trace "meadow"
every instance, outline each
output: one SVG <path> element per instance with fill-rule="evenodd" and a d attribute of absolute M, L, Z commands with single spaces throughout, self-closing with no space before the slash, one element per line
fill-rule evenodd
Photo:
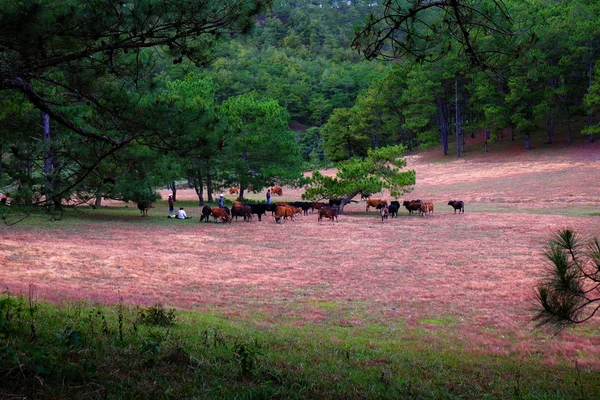
<path fill-rule="evenodd" d="M 85 207 L 67 210 L 59 221 L 49 221 L 47 216 L 35 214 L 14 225 L 8 224 L 20 216 L 14 211 L 0 229 L 0 258 L 2 269 L 0 284 L 9 294 L 27 296 L 34 284 L 36 300 L 61 306 L 66 316 L 85 303 L 86 310 L 107 307 L 107 316 L 116 306 L 149 307 L 158 303 L 178 310 L 179 322 L 169 332 L 182 334 L 187 355 L 198 351 L 198 336 L 221 330 L 230 332 L 232 346 L 239 346 L 239 337 L 261 349 L 245 355 L 274 377 L 227 379 L 217 373 L 194 390 L 174 394 L 185 397 L 379 398 L 383 397 L 448 398 L 597 398 L 600 394 L 600 319 L 596 319 L 556 336 L 533 325 L 534 288 L 548 265 L 542 253 L 551 236 L 559 229 L 570 228 L 589 238 L 600 234 L 600 194 L 597 181 L 600 170 L 600 145 L 581 143 L 568 146 L 559 144 L 526 152 L 514 146 L 503 152 L 470 152 L 461 157 L 439 157 L 439 150 L 408 155 L 408 167 L 417 171 L 417 187 L 401 199 L 427 199 L 435 204 L 434 216 L 422 217 L 401 209 L 398 217 L 382 223 L 376 212 L 366 212 L 364 202 L 350 204 L 337 222 L 317 221 L 316 213 L 277 225 L 271 216 L 250 222 L 198 223 L 200 212 L 193 190 L 178 190 L 176 207 L 184 206 L 192 219 L 183 221 L 168 219 L 165 201 L 159 201 L 144 219 L 134 205 L 112 202 L 97 210 Z M 281 201 L 300 200 L 302 190 L 285 187 Z M 455 214 L 448 200 L 465 200 L 465 214 Z M 156 397 L 173 397 L 161 387 Z M 249 194 L 249 198 L 262 199 L 265 193 Z M 374 197 L 393 200 L 385 192 Z"/>

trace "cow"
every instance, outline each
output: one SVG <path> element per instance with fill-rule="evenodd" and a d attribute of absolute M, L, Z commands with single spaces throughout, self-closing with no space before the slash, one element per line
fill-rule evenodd
<path fill-rule="evenodd" d="M 280 186 L 276 186 L 272 188 L 271 191 L 273 194 L 277 194 L 278 196 L 282 196 L 282 188 Z"/>
<path fill-rule="evenodd" d="M 406 209 L 411 213 L 414 211 L 420 211 L 421 207 L 421 201 L 419 200 L 413 200 L 409 201 L 404 201 L 403 204 Z"/>
<path fill-rule="evenodd" d="M 420 211 L 422 216 L 429 215 L 429 214 L 433 215 L 434 207 L 433 203 L 431 202 L 422 202 L 420 207 Z"/>
<path fill-rule="evenodd" d="M 236 194 L 238 193 L 238 189 L 237 187 L 233 187 L 229 189 L 229 194 L 234 195 L 232 194 Z"/>
<path fill-rule="evenodd" d="M 303 215 L 308 215 L 308 210 L 312 208 L 312 203 L 308 202 L 303 202 L 297 201 L 299 202 L 293 202 L 289 204 L 295 207 L 301 208 L 303 212 Z"/>
<path fill-rule="evenodd" d="M 236 217 L 236 221 L 239 216 L 243 217 L 245 221 L 251 221 L 252 217 L 252 210 L 250 206 L 244 205 L 240 203 L 239 205 L 234 205 L 231 210 L 232 217 Z"/>
<path fill-rule="evenodd" d="M 295 207 L 289 206 L 278 206 L 275 211 L 275 219 L 276 223 L 280 223 L 279 222 L 282 218 L 287 220 L 288 216 L 292 222 L 293 221 L 293 217 L 300 214 L 301 210 Z"/>
<path fill-rule="evenodd" d="M 312 210 L 318 210 L 322 208 L 327 206 L 327 204 L 323 202 L 313 202 L 312 205 Z"/>
<path fill-rule="evenodd" d="M 389 211 L 388 206 L 382 206 L 384 207 L 380 207 L 380 209 L 379 209 L 382 221 L 382 224 L 386 218 L 387 219 L 388 219 Z"/>
<path fill-rule="evenodd" d="M 386 200 L 374 199 L 369 199 L 371 198 L 367 199 L 366 212 L 369 212 L 370 207 L 380 208 L 383 206 L 387 206 L 387 202 Z"/>
<path fill-rule="evenodd" d="M 398 212 L 399 208 L 400 207 L 395 204 L 390 204 L 390 206 L 388 208 L 390 217 L 393 218 L 398 216 Z M 393 201 L 392 203 L 394 203 Z M 396 203 L 398 203 L 397 201 Z"/>
<path fill-rule="evenodd" d="M 211 214 L 211 207 L 207 206 L 204 206 L 201 212 L 202 214 L 200 218 L 200 222 L 201 222 L 205 219 L 207 223 L 209 222 L 209 218 Z"/>
<path fill-rule="evenodd" d="M 267 204 L 247 204 L 251 209 L 252 213 L 257 215 L 258 216 L 258 220 L 261 221 L 261 217 L 263 214 L 266 215 L 267 208 Z"/>
<path fill-rule="evenodd" d="M 396 206 L 397 210 L 401 209 L 400 208 L 400 204 L 399 201 L 391 201 L 390 203 L 390 207 L 392 205 Z"/>
<path fill-rule="evenodd" d="M 266 211 L 271 211 L 273 216 L 274 214 L 275 216 L 275 212 L 277 208 L 277 204 L 273 203 L 272 203 L 264 205 L 266 206 Z"/>
<path fill-rule="evenodd" d="M 140 211 L 141 215 L 141 216 L 146 217 L 149 215 L 147 213 L 149 208 L 154 208 L 154 207 L 149 201 L 145 200 L 142 200 L 137 202 L 137 206 Z"/>
<path fill-rule="evenodd" d="M 448 202 L 448 205 L 452 206 L 454 208 L 454 212 L 455 214 L 458 209 L 459 211 L 459 213 L 464 213 L 464 202 L 462 201 L 452 200 Z"/>
<path fill-rule="evenodd" d="M 322 207 L 319 211 L 319 215 L 318 219 L 319 223 L 323 218 L 324 217 L 329 218 L 332 222 L 337 221 L 337 219 L 339 208 L 337 207 Z"/>
<path fill-rule="evenodd" d="M 212 208 L 211 209 L 211 213 L 214 218 L 215 222 L 220 218 L 224 224 L 225 223 L 227 222 L 231 223 L 231 219 L 226 210 L 218 207 L 214 207 Z"/>
<path fill-rule="evenodd" d="M 337 207 L 341 206 L 342 199 L 330 199 L 329 202 L 329 206 L 332 207 Z"/>

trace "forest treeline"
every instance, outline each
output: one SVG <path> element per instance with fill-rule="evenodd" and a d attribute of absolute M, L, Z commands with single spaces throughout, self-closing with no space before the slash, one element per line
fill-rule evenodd
<path fill-rule="evenodd" d="M 482 130 L 490 143 L 504 131 L 528 148 L 531 135 L 544 135 L 551 144 L 556 126 L 566 126 L 567 136 L 586 134 L 591 142 L 600 129 L 596 115 L 600 104 L 600 69 L 597 64 L 600 41 L 600 3 L 588 0 L 556 1 L 529 0 L 399 1 L 246 1 L 232 0 L 196 3 L 181 0 L 95 1 L 24 0 L 7 2 L 0 11 L 0 190 L 17 203 L 60 203 L 67 198 L 92 199 L 154 200 L 156 188 L 185 178 L 196 191 L 201 204 L 226 187 L 259 190 L 274 183 L 303 185 L 301 171 L 329 166 L 357 157 L 364 160 L 372 149 L 400 144 L 408 149 L 441 145 L 444 154 L 462 154 L 465 135 Z M 584 118 L 586 129 L 571 129 L 572 122 Z"/>

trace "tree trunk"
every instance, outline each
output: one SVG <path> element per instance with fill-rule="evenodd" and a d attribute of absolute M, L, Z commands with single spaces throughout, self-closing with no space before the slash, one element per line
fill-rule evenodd
<path fill-rule="evenodd" d="M 342 197 L 341 202 L 338 213 L 341 214 L 343 214 L 343 209 L 345 206 L 347 204 L 356 196 L 362 191 L 358 190 L 348 195 Z"/>
<path fill-rule="evenodd" d="M 212 176 L 210 170 L 210 164 L 208 160 L 206 160 L 206 169 L 205 167 L 206 173 L 206 179 L 207 195 L 207 199 L 209 202 L 213 202 L 213 195 L 212 180 Z"/>
<path fill-rule="evenodd" d="M 95 209 L 100 208 L 101 206 L 102 201 L 102 197 L 101 195 L 97 195 L 95 199 L 94 208 Z"/>
<path fill-rule="evenodd" d="M 438 123 L 442 142 L 444 155 L 448 155 L 448 137 L 449 125 L 442 100 L 439 96 L 437 100 L 439 119 Z"/>
<path fill-rule="evenodd" d="M 243 201 L 244 191 L 244 185 L 240 184 L 239 188 L 238 192 L 239 191 L 238 201 L 242 202 Z"/>
<path fill-rule="evenodd" d="M 566 122 L 567 140 L 568 144 L 571 144 L 571 127 L 570 120 L 571 119 L 567 118 Z"/>
<path fill-rule="evenodd" d="M 41 114 L 41 121 L 43 142 L 45 147 L 44 154 L 43 168 L 44 180 L 44 191 L 46 202 L 50 202 L 52 199 L 52 193 L 53 189 L 52 180 L 52 167 L 53 163 L 52 156 L 52 148 L 50 130 L 50 116 L 42 111 Z"/>
<path fill-rule="evenodd" d="M 488 128 L 486 128 L 485 133 L 484 148 L 484 152 L 487 152 L 488 150 L 488 141 L 490 137 L 490 129 Z"/>
<path fill-rule="evenodd" d="M 514 136 L 515 138 L 514 132 L 514 128 L 515 127 L 511 126 L 510 131 L 510 140 L 513 141 L 514 141 Z"/>
<path fill-rule="evenodd" d="M 456 144 L 456 149 L 457 157 L 460 157 L 460 138 L 459 140 L 460 132 L 460 121 L 459 112 L 458 91 L 458 81 L 456 77 L 455 79 L 455 122 Z"/>
<path fill-rule="evenodd" d="M 588 92 L 590 87 L 591 87 L 593 82 L 592 78 L 593 70 L 593 60 L 590 56 L 588 72 Z M 590 108 L 588 111 L 588 126 L 591 127 L 593 123 L 593 110 Z M 589 133 L 589 141 L 590 143 L 594 142 L 594 137 L 593 133 Z"/>
<path fill-rule="evenodd" d="M 525 148 L 526 150 L 530 150 L 531 149 L 530 140 L 530 136 L 531 135 L 527 134 L 525 136 Z"/>
<path fill-rule="evenodd" d="M 177 196 L 176 198 L 177 192 L 176 182 L 173 180 L 171 183 L 171 189 L 173 196 L 173 201 L 176 202 L 177 200 Z"/>
<path fill-rule="evenodd" d="M 199 200 L 199 206 L 204 206 L 205 203 L 203 194 L 204 190 L 204 189 L 202 185 L 196 186 L 194 184 L 194 188 Z"/>
<path fill-rule="evenodd" d="M 552 144 L 552 138 L 554 131 L 554 113 L 552 110 L 551 112 L 547 119 L 547 144 Z"/>

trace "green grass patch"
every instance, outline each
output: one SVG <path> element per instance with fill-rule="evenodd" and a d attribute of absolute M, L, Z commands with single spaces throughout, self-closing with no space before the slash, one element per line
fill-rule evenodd
<path fill-rule="evenodd" d="M 319 308 L 327 310 L 333 310 L 337 309 L 341 306 L 340 305 L 336 303 L 327 301 L 321 301 L 317 302 L 312 302 L 311 304 L 316 307 Z"/>
<path fill-rule="evenodd" d="M 419 319 L 419 323 L 422 324 L 428 325 L 443 326 L 448 326 L 457 324 L 460 322 L 455 317 L 449 316 L 444 316 L 440 317 L 432 318 Z"/>
<path fill-rule="evenodd" d="M 157 305 L 145 309 L 123 305 L 106 307 L 84 302 L 55 305 L 3 294 L 0 301 L 0 393 L 33 398 L 204 398 L 208 399 L 249 398 L 421 398 L 425 399 L 446 398 L 598 398 L 600 394 L 600 377 L 596 371 L 576 367 L 568 362 L 546 367 L 534 356 L 501 356 L 471 352 L 460 346 L 444 346 L 434 342 L 434 335 L 419 329 L 411 330 L 395 325 L 330 326 L 309 324 L 300 326 L 274 324 L 264 327 L 249 319 L 236 319 L 214 312 L 171 311 Z M 423 319 L 422 323 L 444 325 L 457 323 L 453 317 Z"/>

